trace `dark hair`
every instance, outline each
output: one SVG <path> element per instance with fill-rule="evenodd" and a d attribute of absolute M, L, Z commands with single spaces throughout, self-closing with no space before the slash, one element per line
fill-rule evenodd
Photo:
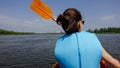
<path fill-rule="evenodd" d="M 57 24 L 61 25 L 64 30 L 67 34 L 71 34 L 77 32 L 78 32 L 78 25 L 77 25 L 80 20 L 82 20 L 82 17 L 80 13 L 77 9 L 71 8 L 69 8 L 65 10 L 64 13 L 59 15 L 56 22 L 57 22 Z"/>

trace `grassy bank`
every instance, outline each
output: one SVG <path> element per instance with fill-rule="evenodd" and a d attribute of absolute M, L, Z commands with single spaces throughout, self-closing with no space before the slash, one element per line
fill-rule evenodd
<path fill-rule="evenodd" d="M 0 29 L 0 35 L 23 35 L 28 34 L 26 35 L 31 34 L 35 34 L 31 32 L 17 32 L 11 31 Z"/>

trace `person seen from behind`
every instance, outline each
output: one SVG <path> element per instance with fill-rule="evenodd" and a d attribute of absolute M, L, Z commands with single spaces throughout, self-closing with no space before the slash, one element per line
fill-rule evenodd
<path fill-rule="evenodd" d="M 73 8 L 69 8 L 67 9 L 62 13 L 64 14 L 60 14 L 57 19 L 57 24 L 61 25 L 66 34 L 65 34 L 57 39 L 55 49 L 55 55 L 56 59 L 60 66 L 60 68 L 99 68 L 100 66 L 100 61 L 102 58 L 109 63 L 115 68 L 120 68 L 120 62 L 116 59 L 111 56 L 102 46 L 95 33 L 92 33 L 84 31 L 83 30 L 84 21 L 83 20 L 81 14 L 77 9 Z"/>

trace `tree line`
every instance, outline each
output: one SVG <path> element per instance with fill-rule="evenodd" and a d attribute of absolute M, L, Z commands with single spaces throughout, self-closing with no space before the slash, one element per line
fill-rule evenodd
<path fill-rule="evenodd" d="M 29 32 L 17 32 L 11 31 L 0 29 L 0 35 L 18 35 L 29 34 L 33 34 L 35 33 Z"/>
<path fill-rule="evenodd" d="M 92 30 L 89 29 L 88 32 L 101 33 L 120 33 L 120 27 L 109 27 L 107 28 L 103 28 Z"/>

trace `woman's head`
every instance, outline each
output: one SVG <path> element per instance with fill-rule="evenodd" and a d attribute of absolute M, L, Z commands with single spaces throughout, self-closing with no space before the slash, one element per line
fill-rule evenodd
<path fill-rule="evenodd" d="M 80 31 L 80 29 L 81 25 L 80 27 L 81 23 L 81 22 L 84 23 L 82 20 L 82 17 L 79 11 L 73 8 L 69 8 L 65 10 L 64 13 L 59 15 L 57 19 L 57 24 L 61 25 L 65 32 L 68 34 L 74 33 Z M 80 22 L 80 25 L 79 24 Z"/>

